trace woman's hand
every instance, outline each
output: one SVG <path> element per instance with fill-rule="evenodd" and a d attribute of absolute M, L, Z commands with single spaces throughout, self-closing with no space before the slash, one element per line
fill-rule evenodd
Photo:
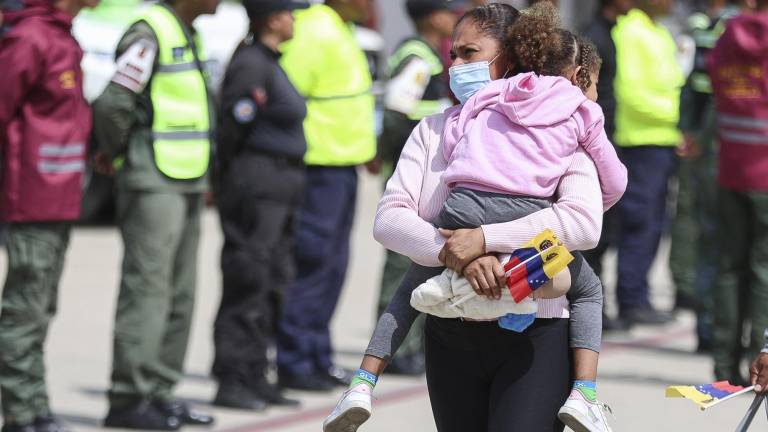
<path fill-rule="evenodd" d="M 497 257 L 491 253 L 477 258 L 464 268 L 463 275 L 468 281 L 474 290 L 478 295 L 485 296 L 491 299 L 501 299 L 501 290 L 506 284 L 505 277 L 505 273 Z"/>
<path fill-rule="evenodd" d="M 485 237 L 481 228 L 465 229 L 454 230 L 440 229 L 439 232 L 448 239 L 442 249 L 439 255 L 439 260 L 447 267 L 457 272 L 461 273 L 469 263 L 486 253 L 485 248 Z"/>

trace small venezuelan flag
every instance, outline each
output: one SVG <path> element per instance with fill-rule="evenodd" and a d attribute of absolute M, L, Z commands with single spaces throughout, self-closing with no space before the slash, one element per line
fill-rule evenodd
<path fill-rule="evenodd" d="M 719 403 L 750 391 L 754 388 L 750 387 L 735 386 L 726 381 L 722 381 L 709 384 L 690 386 L 671 386 L 666 389 L 666 397 L 671 398 L 686 398 L 694 402 L 703 410 L 713 406 Z"/>
<path fill-rule="evenodd" d="M 512 253 L 509 261 L 505 264 L 504 269 L 507 275 L 507 286 L 514 299 L 518 303 L 524 299 L 547 282 L 558 273 L 566 268 L 569 263 L 573 260 L 573 256 L 557 238 L 551 230 L 546 229 L 532 240 Z"/>

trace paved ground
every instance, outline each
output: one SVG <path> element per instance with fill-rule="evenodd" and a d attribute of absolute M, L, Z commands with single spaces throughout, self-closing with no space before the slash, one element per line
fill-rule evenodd
<path fill-rule="evenodd" d="M 117 287 L 121 250 L 117 231 L 107 228 L 80 228 L 74 233 L 62 286 L 59 316 L 54 322 L 48 345 L 49 384 L 55 410 L 77 431 L 97 431 L 106 410 L 104 393 L 108 383 L 112 324 Z M 664 389 L 668 384 L 703 383 L 710 380 L 711 361 L 708 357 L 692 354 L 694 344 L 692 316 L 682 315 L 675 324 L 662 329 L 635 329 L 631 334 L 607 339 L 601 361 L 599 390 L 601 398 L 610 403 L 616 416 L 612 423 L 616 432 L 681 431 L 720 432 L 734 429 L 750 401 L 747 397 L 703 413 L 686 401 L 664 399 Z M 356 367 L 371 330 L 374 319 L 374 306 L 383 253 L 369 234 L 380 187 L 376 181 L 366 177 L 361 186 L 361 198 L 354 237 L 353 261 L 342 301 L 333 324 L 334 340 L 339 353 L 338 362 L 346 367 Z M 200 282 L 195 324 L 187 365 L 188 375 L 178 390 L 179 395 L 207 409 L 216 386 L 207 376 L 211 359 L 211 325 L 218 302 L 220 285 L 217 267 L 221 238 L 215 213 L 208 213 L 205 218 L 200 257 Z M 378 387 L 374 416 L 360 432 L 430 432 L 435 430 L 423 379 L 405 379 L 386 377 Z M 274 409 L 254 414 L 215 409 L 218 421 L 215 432 L 317 432 L 324 417 L 334 405 L 338 394 L 291 393 L 303 401 L 302 409 Z M 671 283 L 664 267 L 658 265 L 654 271 L 654 300 L 659 306 L 669 307 Z M 758 417 L 752 430 L 766 430 L 766 418 Z M 5 273 L 5 259 L 3 254 L 0 272 Z M 662 262 L 666 249 L 660 255 Z"/>

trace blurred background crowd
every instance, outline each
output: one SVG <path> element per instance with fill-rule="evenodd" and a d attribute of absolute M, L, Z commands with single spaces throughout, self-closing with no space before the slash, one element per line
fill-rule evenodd
<path fill-rule="evenodd" d="M 112 381 L 106 425 L 143 430 L 174 430 L 185 424 L 211 424 L 214 419 L 174 399 L 172 390 L 182 373 L 194 297 L 200 214 L 206 204 L 218 208 L 225 241 L 220 264 L 223 278 L 222 301 L 214 331 L 216 354 L 212 372 L 219 384 L 215 405 L 249 410 L 299 403 L 282 395 L 281 388 L 324 391 L 349 383 L 351 372 L 335 365 L 329 327 L 345 277 L 359 175 L 390 176 L 411 131 L 421 119 L 456 103 L 448 86 L 451 34 L 458 16 L 484 0 L 330 0 L 311 5 L 289 0 L 175 0 L 157 4 L 135 0 L 0 0 L 0 142 L 3 146 L 3 217 L 10 264 L 0 316 L 0 382 L 5 432 L 66 430 L 52 415 L 45 390 L 42 348 L 56 305 L 56 292 L 72 223 L 119 225 L 125 248 L 116 320 Z M 612 247 L 618 250 L 617 305 L 609 305 L 602 324 L 607 332 L 626 332 L 636 325 L 662 326 L 674 320 L 676 310 L 693 310 L 697 317 L 698 351 L 714 354 L 714 378 L 740 384 L 747 379 L 743 361 L 762 349 L 768 320 L 768 219 L 764 214 L 768 156 L 750 147 L 768 143 L 766 64 L 726 70 L 713 86 L 709 56 L 732 18 L 766 5 L 748 0 L 559 0 L 563 24 L 594 41 L 603 60 L 598 86 L 598 101 L 606 116 L 606 129 L 630 172 L 628 192 L 618 206 L 605 215 L 601 244 L 586 255 L 599 275 L 604 253 Z M 673 311 L 652 308 L 648 275 L 663 236 L 672 244 L 669 265 L 676 289 Z M 422 328 L 416 325 L 387 372 L 419 377 L 424 371 Z M 717 109 L 717 84 L 764 92 L 753 115 L 738 115 Z M 379 311 L 383 310 L 408 267 L 410 260 L 388 251 L 382 279 L 360 289 L 380 289 Z M 747 48 L 758 58 L 768 58 L 768 37 Z M 59 40 L 67 38 L 71 28 L 78 49 Z M 731 145 L 724 161 L 719 136 Z M 266 372 L 277 362 L 277 384 Z M 527 1 L 509 1 L 520 9 Z"/>

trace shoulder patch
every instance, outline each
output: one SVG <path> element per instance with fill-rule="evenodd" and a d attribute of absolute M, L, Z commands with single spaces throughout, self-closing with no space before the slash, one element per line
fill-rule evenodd
<path fill-rule="evenodd" d="M 257 109 L 256 104 L 254 100 L 250 98 L 242 98 L 236 102 L 233 108 L 233 116 L 236 121 L 241 124 L 249 123 L 255 119 Z"/>
<path fill-rule="evenodd" d="M 143 91 L 152 74 L 157 48 L 153 42 L 145 39 L 140 39 L 132 44 L 117 60 L 116 65 L 116 71 L 112 79 L 112 81 L 125 87 L 137 94 Z"/>

